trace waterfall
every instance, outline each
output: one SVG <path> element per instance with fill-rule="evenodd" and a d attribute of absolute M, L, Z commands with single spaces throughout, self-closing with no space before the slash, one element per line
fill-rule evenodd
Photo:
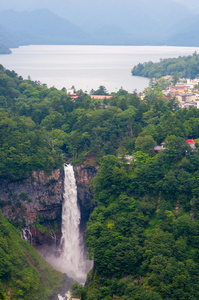
<path fill-rule="evenodd" d="M 64 172 L 65 176 L 64 181 L 64 199 L 62 207 L 62 234 L 61 243 L 59 251 L 59 255 L 55 257 L 49 256 L 47 259 L 55 268 L 62 272 L 67 274 L 70 277 L 81 283 L 85 283 L 87 272 L 92 268 L 92 262 L 86 259 L 86 253 L 83 238 L 80 233 L 80 209 L 78 205 L 77 196 L 77 190 L 75 177 L 73 167 L 74 166 L 65 164 L 64 167 Z"/>
<path fill-rule="evenodd" d="M 65 163 L 64 170 L 65 175 L 64 184 L 64 201 L 62 209 L 62 238 L 61 242 L 62 248 L 62 252 L 61 256 L 66 265 L 67 273 L 70 277 L 75 278 L 80 278 L 85 277 L 86 267 L 85 262 L 83 242 L 81 239 L 79 226 L 80 224 L 80 210 L 77 201 L 77 190 L 75 177 L 72 165 L 66 165 Z"/>
<path fill-rule="evenodd" d="M 32 243 L 32 234 L 30 230 L 30 227 L 26 227 L 22 228 L 21 234 L 21 238 L 25 240 L 25 241 L 30 243 L 31 245 Z"/>
<path fill-rule="evenodd" d="M 64 296 L 60 296 L 62 295 L 58 294 L 58 299 L 61 300 L 70 300 L 71 298 L 71 294 L 72 293 L 68 292 L 67 293 L 66 292 Z"/>

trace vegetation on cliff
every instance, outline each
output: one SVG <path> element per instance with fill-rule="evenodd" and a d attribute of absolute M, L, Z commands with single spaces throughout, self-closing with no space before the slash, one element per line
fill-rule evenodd
<path fill-rule="evenodd" d="M 192 55 L 175 58 L 161 59 L 159 63 L 154 63 L 151 61 L 143 63 L 144 64 L 140 63 L 132 69 L 132 75 L 138 76 L 142 76 L 150 78 L 157 78 L 157 79 L 167 75 L 175 75 L 182 78 L 189 78 L 193 79 L 199 76 L 199 56 L 196 52 Z"/>
<path fill-rule="evenodd" d="M 0 299 L 10 299 L 14 300 L 25 299 L 47 299 L 55 293 L 56 293 L 62 284 L 63 274 L 56 271 L 43 260 L 35 249 L 21 238 L 18 230 L 17 230 L 6 220 L 2 216 L 0 211 Z"/>

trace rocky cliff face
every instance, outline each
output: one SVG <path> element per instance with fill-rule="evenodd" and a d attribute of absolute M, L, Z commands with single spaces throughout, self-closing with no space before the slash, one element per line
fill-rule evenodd
<path fill-rule="evenodd" d="M 64 187 L 64 174 L 63 170 L 53 170 L 52 174 L 48 174 L 43 171 L 34 171 L 31 176 L 25 180 L 14 182 L 10 182 L 4 181 L 0 182 L 0 188 L 1 192 L 0 197 L 0 207 L 3 213 L 3 216 L 17 226 L 23 227 L 22 236 L 35 246 L 50 245 L 59 243 L 61 236 L 61 218 Z M 88 218 L 94 207 L 92 200 L 92 192 L 89 186 L 91 180 L 97 173 L 97 168 L 90 166 L 85 166 L 75 166 L 74 168 L 77 186 L 78 197 L 78 201 L 80 205 L 81 215 L 81 227 L 83 231 Z"/>
<path fill-rule="evenodd" d="M 83 166 L 75 166 L 74 169 L 76 180 L 78 201 L 80 206 L 82 226 L 87 222 L 90 215 L 93 210 L 95 205 L 93 201 L 92 190 L 89 186 L 89 185 L 91 181 L 97 174 L 97 168 L 93 166 L 85 166 L 81 165 Z"/>
<path fill-rule="evenodd" d="M 40 243 L 50 243 L 59 238 L 61 234 L 60 227 L 61 229 L 61 214 L 63 195 L 63 179 L 64 175 L 63 171 L 58 169 L 59 170 L 53 170 L 51 174 L 48 174 L 43 171 L 34 171 L 31 177 L 21 181 L 13 182 L 2 181 L 0 184 L 1 195 L 0 196 L 0 203 L 3 214 L 4 217 L 16 225 L 26 227 L 26 232 L 27 236 L 29 231 L 33 245 Z M 42 226 L 37 226 L 37 224 L 42 224 Z"/>

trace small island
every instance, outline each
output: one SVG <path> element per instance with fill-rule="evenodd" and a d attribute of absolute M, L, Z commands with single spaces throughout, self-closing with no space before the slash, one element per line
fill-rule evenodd
<path fill-rule="evenodd" d="M 0 43 L 0 54 L 11 54 L 12 52 L 8 47 L 3 44 Z"/>

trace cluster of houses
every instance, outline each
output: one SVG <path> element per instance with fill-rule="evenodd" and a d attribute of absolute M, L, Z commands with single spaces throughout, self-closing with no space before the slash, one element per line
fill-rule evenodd
<path fill-rule="evenodd" d="M 190 79 L 179 79 L 176 85 L 170 85 L 164 90 L 162 92 L 166 97 L 168 99 L 172 99 L 170 98 L 175 97 L 179 104 L 179 108 L 188 108 L 191 106 L 195 107 L 199 109 L 199 78 L 197 78 L 192 80 Z M 106 98 L 106 99 L 110 100 L 113 96 L 97 95 L 90 95 L 91 98 L 94 99 L 102 100 Z M 67 94 L 70 95 L 73 100 L 77 99 L 78 97 L 77 93 L 74 92 L 74 89 L 70 88 L 72 89 L 67 89 Z M 168 76 L 164 77 L 168 82 L 172 82 L 173 79 L 172 76 Z M 142 94 L 140 99 L 144 99 L 145 95 L 143 94 Z M 152 80 L 156 81 L 155 79 Z"/>
<path fill-rule="evenodd" d="M 90 95 L 91 99 L 104 100 L 105 98 L 109 100 L 113 97 L 112 96 L 104 95 Z M 73 88 L 69 89 L 66 90 L 67 95 L 71 95 L 69 96 L 74 100 L 78 98 L 78 94 L 76 93 L 75 92 Z"/>
<path fill-rule="evenodd" d="M 166 146 L 165 142 L 160 143 L 162 144 L 156 146 L 153 148 L 156 154 L 163 150 L 168 149 L 164 146 Z M 186 139 L 186 141 L 189 145 L 191 148 L 191 152 L 193 152 L 197 150 L 195 143 L 196 142 L 192 139 Z M 130 165 L 133 159 L 135 162 L 137 159 L 131 155 L 127 155 L 125 156 L 124 157 L 126 161 L 127 165 Z M 123 157 L 119 156 L 117 156 L 121 159 Z"/>
<path fill-rule="evenodd" d="M 188 79 L 179 79 L 178 83 L 175 85 L 170 85 L 167 89 L 162 91 L 168 99 L 172 97 L 174 97 L 178 100 L 180 108 L 188 108 L 191 106 L 198 108 L 199 108 L 199 79 L 192 79 L 194 80 Z"/>
<path fill-rule="evenodd" d="M 76 91 L 72 88 L 66 90 L 67 95 L 70 95 L 71 99 L 75 100 L 76 99 L 78 98 L 78 94 L 74 92 Z"/>

